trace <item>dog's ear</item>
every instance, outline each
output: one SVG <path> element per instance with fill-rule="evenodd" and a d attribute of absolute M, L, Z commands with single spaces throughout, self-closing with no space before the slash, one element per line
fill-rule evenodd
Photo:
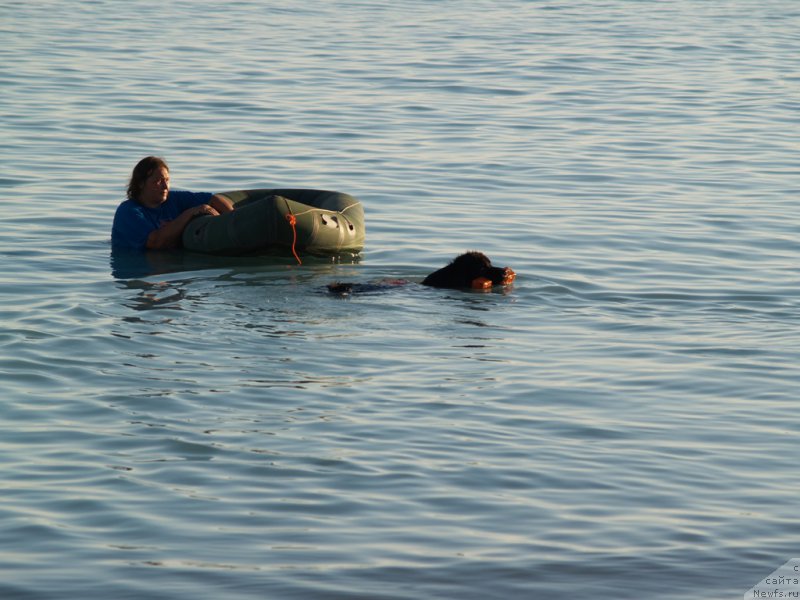
<path fill-rule="evenodd" d="M 424 280 L 422 281 L 422 285 L 430 286 L 435 287 L 444 287 L 442 283 L 442 277 L 441 272 L 450 266 L 448 266 L 433 272 L 426 276 Z"/>
<path fill-rule="evenodd" d="M 464 278 L 463 273 L 463 265 L 459 264 L 457 260 L 451 262 L 444 267 L 437 270 L 429 274 L 422 282 L 423 285 L 444 288 L 458 288 L 463 286 L 461 282 Z"/>

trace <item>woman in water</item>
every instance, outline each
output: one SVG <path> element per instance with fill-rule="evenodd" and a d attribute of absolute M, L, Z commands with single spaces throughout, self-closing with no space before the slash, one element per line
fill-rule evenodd
<path fill-rule="evenodd" d="M 233 205 L 227 198 L 209 193 L 197 193 L 186 191 L 170 191 L 169 168 L 163 159 L 151 156 L 141 160 L 133 170 L 127 190 L 127 199 L 118 206 L 113 223 L 111 240 L 114 247 L 138 250 L 153 250 L 179 248 L 185 226 L 196 216 L 205 215 L 216 216 L 234 210 Z"/>

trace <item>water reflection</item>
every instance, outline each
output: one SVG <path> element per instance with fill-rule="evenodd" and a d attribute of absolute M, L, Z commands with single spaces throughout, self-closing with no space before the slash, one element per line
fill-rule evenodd
<path fill-rule="evenodd" d="M 129 289 L 138 291 L 137 295 L 132 298 L 126 305 L 134 310 L 141 311 L 167 307 L 180 310 L 180 301 L 186 297 L 185 286 L 180 282 L 151 282 L 136 279 L 125 282 L 125 286 Z M 125 319 L 133 322 L 134 318 L 129 317 Z"/>
<path fill-rule="evenodd" d="M 297 264 L 293 257 L 284 253 L 275 251 L 243 256 L 220 256 L 194 253 L 181 250 L 169 251 L 154 251 L 142 252 L 112 248 L 110 255 L 110 265 L 112 276 L 117 279 L 131 279 L 187 271 L 193 271 L 220 268 L 236 268 L 258 266 L 284 266 Z M 362 259 L 358 253 L 346 252 L 332 255 L 302 255 L 303 264 L 311 266 L 330 264 L 357 264 Z"/>
<path fill-rule="evenodd" d="M 142 252 L 130 250 L 124 250 L 113 248 L 110 254 L 110 264 L 112 276 L 117 279 L 131 279 L 182 271 L 186 269 L 187 257 L 191 260 L 190 256 L 185 253 L 176 251 Z"/>

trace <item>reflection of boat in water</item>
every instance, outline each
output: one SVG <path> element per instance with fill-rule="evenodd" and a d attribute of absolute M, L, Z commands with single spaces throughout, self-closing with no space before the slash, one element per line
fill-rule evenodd
<path fill-rule="evenodd" d="M 192 220 L 183 232 L 183 245 L 185 249 L 208 254 L 239 255 L 272 248 L 317 253 L 357 252 L 363 248 L 365 236 L 364 213 L 362 204 L 350 195 L 337 192 L 307 189 L 259 189 L 220 193 L 234 203 L 236 211 L 219 216 L 203 216 Z"/>
<path fill-rule="evenodd" d="M 136 279 L 173 273 L 220 269 L 227 271 L 253 270 L 260 271 L 267 267 L 284 268 L 289 265 L 296 265 L 297 261 L 283 249 L 268 249 L 245 256 L 223 256 L 203 254 L 181 250 L 159 251 L 148 251 L 144 252 L 124 249 L 112 248 L 110 256 L 110 264 L 113 277 L 117 279 Z M 356 252 L 342 252 L 335 255 L 303 255 L 303 264 L 310 267 L 328 266 L 332 264 L 358 264 L 362 258 Z"/>

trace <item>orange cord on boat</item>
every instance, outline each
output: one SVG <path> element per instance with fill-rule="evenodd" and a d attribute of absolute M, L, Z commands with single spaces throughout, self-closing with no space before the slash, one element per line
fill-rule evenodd
<path fill-rule="evenodd" d="M 298 263 L 298 264 L 302 265 L 302 261 L 296 251 L 296 245 L 297 237 L 296 226 L 297 220 L 294 214 L 293 215 L 291 212 L 286 214 L 286 218 L 290 225 L 292 229 L 293 233 L 293 239 L 291 248 L 292 252 Z"/>

